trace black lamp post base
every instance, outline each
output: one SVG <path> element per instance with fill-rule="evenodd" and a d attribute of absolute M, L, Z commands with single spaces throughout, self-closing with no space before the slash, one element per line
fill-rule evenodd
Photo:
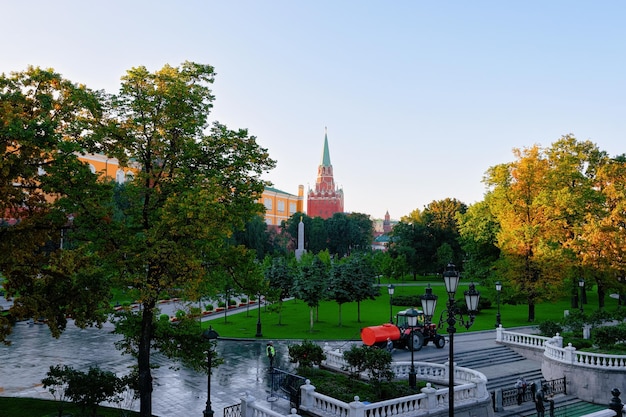
<path fill-rule="evenodd" d="M 409 385 L 411 389 L 416 389 L 416 375 L 415 371 L 411 371 L 409 374 Z"/>
<path fill-rule="evenodd" d="M 255 337 L 262 337 L 262 327 L 260 322 L 258 323 L 257 324 Z"/>
<path fill-rule="evenodd" d="M 203 417 L 213 417 L 214 415 L 214 411 L 212 409 L 206 410 L 206 408 L 203 412 Z"/>

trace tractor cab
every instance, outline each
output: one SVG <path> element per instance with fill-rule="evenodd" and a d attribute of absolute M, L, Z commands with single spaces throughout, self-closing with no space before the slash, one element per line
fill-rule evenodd
<path fill-rule="evenodd" d="M 396 318 L 396 324 L 399 328 L 406 329 L 410 329 L 410 319 L 412 318 L 409 311 L 413 309 L 406 309 L 397 313 Z M 425 318 L 424 314 L 422 310 L 414 310 L 418 312 L 416 323 L 414 327 L 416 328 L 424 326 L 425 322 Z"/>

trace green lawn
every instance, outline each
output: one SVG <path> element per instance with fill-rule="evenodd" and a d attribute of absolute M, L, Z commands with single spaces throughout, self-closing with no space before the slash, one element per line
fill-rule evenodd
<path fill-rule="evenodd" d="M 342 323 L 339 327 L 339 308 L 336 302 L 322 302 L 314 315 L 313 332 L 309 328 L 309 307 L 300 300 L 285 301 L 279 325 L 279 314 L 264 306 L 260 308 L 263 339 L 360 340 L 360 329 L 367 326 L 377 325 L 388 322 L 390 318 L 390 305 L 386 287 L 381 287 L 381 295 L 375 300 L 370 300 L 360 303 L 361 321 L 357 321 L 357 303 L 347 303 L 342 306 Z M 500 305 L 502 326 L 507 328 L 531 325 L 547 320 L 562 320 L 565 310 L 571 309 L 569 298 L 552 302 L 547 302 L 535 306 L 535 323 L 528 323 L 528 306 L 524 304 L 516 305 Z M 213 326 L 221 337 L 234 338 L 255 338 L 258 316 L 258 307 L 252 304 L 247 311 L 235 314 L 229 311 L 224 320 L 224 312 L 214 313 L 215 319 L 203 322 L 204 327 Z M 494 294 L 489 295 L 493 302 L 492 308 L 483 310 L 478 315 L 469 331 L 491 330 L 495 328 L 497 309 Z M 438 322 L 447 300 L 445 289 L 440 283 L 433 283 L 433 293 L 439 296 L 435 315 L 433 321 Z M 421 295 L 426 290 L 424 286 L 404 286 L 396 285 L 394 297 L 401 295 Z M 587 291 L 588 302 L 585 306 L 585 313 L 589 313 L 597 309 L 597 294 Z M 460 283 L 456 299 L 461 299 L 463 291 L 468 289 L 468 283 Z M 617 308 L 616 301 L 607 297 L 606 303 L 609 310 Z M 458 332 L 468 332 L 460 323 L 456 326 Z M 393 306 L 393 313 L 406 308 L 399 306 Z M 445 323 L 440 332 L 446 333 Z M 488 293 L 483 289 L 476 287 L 482 293 Z"/>
<path fill-rule="evenodd" d="M 59 402 L 51 400 L 45 400 L 28 398 L 0 397 L 0 417 L 54 417 L 58 416 L 59 410 Z M 98 407 L 98 416 L 107 417 L 118 417 L 122 416 L 122 411 L 116 408 Z M 63 416 L 81 416 L 80 408 L 70 403 L 63 403 Z M 138 413 L 132 412 L 127 412 L 126 417 L 138 416 Z"/>

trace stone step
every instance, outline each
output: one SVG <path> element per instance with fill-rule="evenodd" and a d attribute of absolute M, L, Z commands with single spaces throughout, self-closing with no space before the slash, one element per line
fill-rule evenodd
<path fill-rule="evenodd" d="M 487 387 L 488 391 L 494 391 L 497 389 L 506 389 L 513 388 L 518 378 L 523 377 L 527 381 L 528 386 L 533 382 L 535 382 L 543 380 L 541 369 L 535 369 L 533 370 L 529 370 L 522 373 L 519 373 L 497 377 L 493 377 L 488 380 Z"/>
<path fill-rule="evenodd" d="M 509 348 L 505 346 L 495 346 L 490 348 L 466 351 L 455 354 L 454 361 L 457 365 L 479 370 L 480 367 L 497 365 L 526 360 L 523 356 Z M 428 362 L 441 363 L 447 362 L 449 357 L 447 351 L 436 354 L 432 354 L 425 358 Z"/>

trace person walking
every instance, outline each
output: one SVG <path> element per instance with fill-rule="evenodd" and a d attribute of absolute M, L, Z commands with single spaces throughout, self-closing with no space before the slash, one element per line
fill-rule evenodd
<path fill-rule="evenodd" d="M 549 402 L 550 417 L 554 417 L 554 401 L 551 397 L 550 393 L 550 389 L 546 383 L 541 383 L 541 389 L 537 392 L 536 397 L 536 409 L 538 417 L 545 417 L 545 402 Z"/>
<path fill-rule="evenodd" d="M 391 354 L 393 352 L 394 346 L 393 348 L 393 343 L 390 338 L 387 338 L 386 350 Z"/>
<path fill-rule="evenodd" d="M 523 377 L 520 377 L 516 382 L 515 387 L 517 390 L 517 404 L 520 405 L 522 404 L 524 395 L 525 393 L 527 384 Z"/>
<path fill-rule="evenodd" d="M 273 345 L 273 342 L 270 341 L 266 346 L 266 353 L 269 360 L 270 365 L 270 369 L 273 369 L 274 363 L 275 353 L 275 349 Z"/>

